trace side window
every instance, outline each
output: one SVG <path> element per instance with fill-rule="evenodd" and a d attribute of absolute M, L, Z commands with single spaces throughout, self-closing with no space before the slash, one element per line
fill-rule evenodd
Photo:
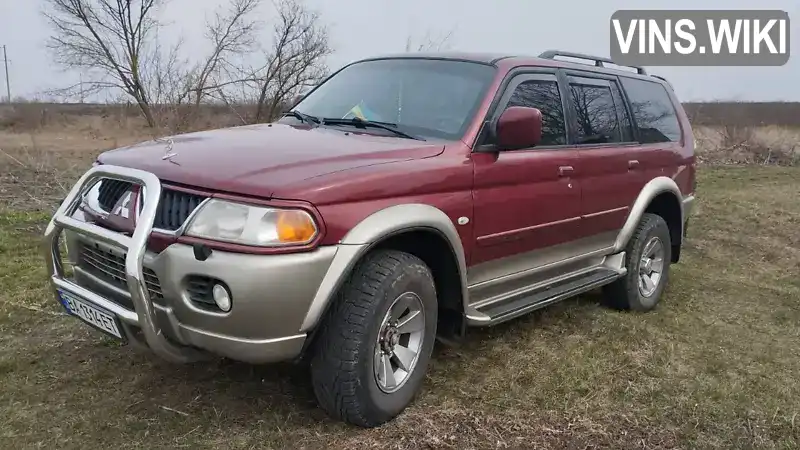
<path fill-rule="evenodd" d="M 577 123 L 577 144 L 596 144 L 622 142 L 619 122 L 612 92 L 609 86 L 582 84 L 578 82 L 571 82 L 570 90 Z"/>
<path fill-rule="evenodd" d="M 639 140 L 642 143 L 675 142 L 681 140 L 681 131 L 674 107 L 666 90 L 661 84 L 644 80 L 622 77 L 622 83 L 628 97 L 634 119 L 638 128 Z"/>
<path fill-rule="evenodd" d="M 614 96 L 614 100 L 619 114 L 622 119 L 621 126 L 622 142 L 634 142 L 633 126 L 628 110 L 625 106 L 621 92 L 617 82 L 613 81 L 611 83 L 611 88 Z"/>
<path fill-rule="evenodd" d="M 541 112 L 543 120 L 541 146 L 566 145 L 566 126 L 562 103 L 557 83 L 553 81 L 543 80 L 529 80 L 521 83 L 516 87 L 506 107 L 518 106 L 538 108 Z"/>

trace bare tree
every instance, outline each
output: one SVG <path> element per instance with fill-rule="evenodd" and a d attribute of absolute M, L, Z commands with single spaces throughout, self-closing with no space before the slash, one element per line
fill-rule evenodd
<path fill-rule="evenodd" d="M 154 127 L 156 123 L 151 106 L 151 101 L 143 75 L 144 68 L 148 67 L 154 54 L 149 47 L 154 30 L 160 25 L 154 16 L 164 0 L 44 0 L 48 8 L 44 14 L 54 32 L 47 43 L 58 63 L 70 68 L 87 69 L 99 75 L 98 79 L 86 81 L 86 87 L 89 91 L 110 88 L 119 88 L 135 100 L 150 127 Z"/>
<path fill-rule="evenodd" d="M 161 45 L 161 41 L 156 34 L 153 40 L 152 47 L 146 55 L 147 63 L 140 68 L 140 77 L 151 107 L 154 111 L 166 103 L 182 103 L 188 94 L 190 80 L 188 78 L 188 60 L 182 56 L 183 44 L 182 40 L 167 49 Z"/>
<path fill-rule="evenodd" d="M 290 100 L 304 86 L 318 83 L 327 75 L 327 69 L 324 60 L 331 52 L 327 29 L 321 24 L 317 13 L 309 10 L 297 0 L 280 0 L 277 4 L 277 20 L 274 26 L 272 47 L 265 53 L 266 61 L 259 69 L 253 71 L 251 77 L 257 90 L 255 122 L 274 119 L 282 106 Z"/>
<path fill-rule="evenodd" d="M 232 63 L 229 59 L 234 56 L 240 56 L 251 51 L 256 42 L 256 22 L 252 19 L 251 14 L 260 4 L 260 0 L 231 0 L 226 11 L 217 11 L 213 20 L 207 23 L 206 37 L 212 45 L 211 53 L 193 75 L 193 85 L 190 90 L 194 95 L 194 102 L 196 106 L 200 104 L 204 96 L 211 90 L 216 90 L 229 82 L 236 82 L 237 80 L 228 81 L 212 78 L 216 75 L 224 72 L 224 66 L 230 67 Z"/>
<path fill-rule="evenodd" d="M 158 122 L 158 112 L 165 108 L 188 110 L 180 105 L 192 103 L 195 110 L 207 98 L 230 104 L 234 102 L 255 104 L 255 114 L 248 120 L 257 122 L 273 119 L 284 104 L 305 86 L 318 83 L 328 72 L 324 60 L 331 52 L 326 28 L 321 24 L 317 13 L 309 10 L 298 0 L 276 0 L 276 16 L 271 45 L 263 49 L 260 64 L 246 66 L 243 62 L 257 45 L 257 24 L 252 15 L 262 0 L 230 0 L 228 7 L 217 11 L 206 27 L 206 37 L 211 44 L 209 54 L 198 63 L 193 64 L 180 53 L 180 43 L 170 47 L 163 46 L 157 34 L 160 26 L 156 13 L 166 0 L 43 0 L 48 7 L 45 14 L 54 33 L 47 44 L 60 64 L 96 76 L 80 85 L 82 92 L 89 94 L 109 89 L 119 89 L 135 101 L 149 125 L 154 128 Z"/>
<path fill-rule="evenodd" d="M 150 106 L 157 125 L 172 131 L 184 130 L 191 122 L 194 113 L 193 109 L 185 105 L 190 96 L 194 81 L 191 63 L 184 55 L 181 41 L 168 48 L 164 48 L 160 45 L 161 40 L 156 36 L 152 50 L 147 59 L 149 63 L 142 68 L 142 79 L 151 102 Z"/>

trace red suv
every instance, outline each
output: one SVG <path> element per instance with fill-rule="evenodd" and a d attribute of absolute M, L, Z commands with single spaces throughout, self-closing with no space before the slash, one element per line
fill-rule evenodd
<path fill-rule="evenodd" d="M 669 83 L 640 69 L 608 68 L 606 59 L 553 51 L 536 58 L 469 54 L 415 54 L 368 59 L 347 65 L 311 91 L 277 122 L 175 136 L 105 152 L 72 189 L 47 228 L 47 262 L 57 300 L 72 314 L 117 339 L 147 348 L 170 361 L 189 362 L 215 354 L 255 364 L 308 357 L 318 403 L 331 415 L 359 426 L 376 426 L 400 414 L 420 389 L 436 338 L 449 344 L 463 337 L 467 327 L 493 325 L 601 286 L 612 307 L 645 311 L 655 307 L 665 289 L 671 263 L 678 262 L 694 195 L 695 165 L 693 136 L 687 118 Z M 60 236 L 65 237 L 68 265 L 60 255 Z M 589 60 L 591 64 L 563 61 L 560 57 Z"/>

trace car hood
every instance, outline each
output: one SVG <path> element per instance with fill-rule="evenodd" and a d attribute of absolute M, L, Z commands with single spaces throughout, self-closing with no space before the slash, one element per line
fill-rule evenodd
<path fill-rule="evenodd" d="M 274 123 L 230 128 L 186 134 L 153 140 L 105 152 L 98 157 L 98 163 L 140 169 L 153 173 L 163 181 L 219 191 L 269 198 L 279 189 L 283 195 L 287 186 L 296 185 L 303 180 L 354 168 L 431 157 L 440 154 L 444 148 L 443 144 L 392 137 L 378 136 L 327 128 L 313 128 Z"/>

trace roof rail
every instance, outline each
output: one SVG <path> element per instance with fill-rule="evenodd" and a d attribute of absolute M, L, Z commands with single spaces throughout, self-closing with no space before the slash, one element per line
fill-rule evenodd
<path fill-rule="evenodd" d="M 609 58 L 593 56 L 578 53 L 556 50 L 549 50 L 540 54 L 538 58 L 547 59 L 554 59 L 558 56 L 594 61 L 594 65 L 597 67 L 604 67 L 604 63 L 614 64 L 618 66 L 635 68 L 640 75 L 647 75 L 646 70 L 640 66 L 629 66 L 618 64 Z"/>
<path fill-rule="evenodd" d="M 665 82 L 670 88 L 674 90 L 673 86 L 672 85 L 665 77 L 657 75 L 650 75 Z"/>

